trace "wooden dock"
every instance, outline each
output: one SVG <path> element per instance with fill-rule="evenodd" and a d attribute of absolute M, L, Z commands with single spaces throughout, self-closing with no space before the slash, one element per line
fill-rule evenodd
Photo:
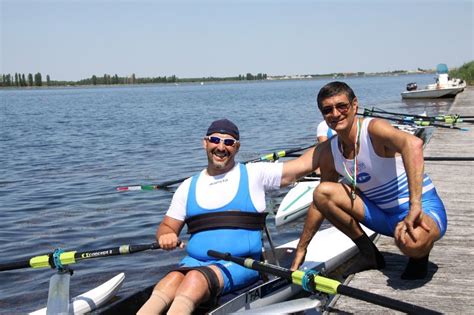
<path fill-rule="evenodd" d="M 474 162 L 470 161 L 455 162 L 437 161 L 425 161 L 425 172 L 429 174 L 447 210 L 448 226 L 445 236 L 436 243 L 430 255 L 429 276 L 423 280 L 409 281 L 400 279 L 408 258 L 402 255 L 394 244 L 393 238 L 381 236 L 375 244 L 384 255 L 387 265 L 383 271 L 367 271 L 356 274 L 345 284 L 358 288 L 429 308 L 445 314 L 474 314 Z M 425 157 L 474 157 L 474 125 L 466 123 L 458 125 L 471 129 L 464 131 L 437 128 L 427 146 L 424 153 Z M 325 314 L 400 314 L 398 312 L 343 296 L 337 296 Z M 458 94 L 450 110 L 452 114 L 474 115 L 474 87 L 467 87 L 462 93 Z"/>

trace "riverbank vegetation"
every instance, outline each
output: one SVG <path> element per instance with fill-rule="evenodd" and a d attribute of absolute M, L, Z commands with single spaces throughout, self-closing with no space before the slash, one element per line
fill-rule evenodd
<path fill-rule="evenodd" d="M 471 62 L 466 63 L 462 66 L 456 69 L 449 71 L 449 76 L 452 78 L 459 78 L 465 81 L 469 85 L 474 85 L 474 61 L 469 61 Z"/>
<path fill-rule="evenodd" d="M 175 75 L 169 76 L 149 77 L 137 78 L 135 74 L 124 77 L 119 77 L 117 74 L 113 75 L 105 74 L 101 76 L 92 75 L 92 77 L 76 81 L 67 81 L 51 80 L 50 76 L 46 74 L 46 81 L 44 81 L 41 73 L 37 73 L 34 75 L 30 73 L 26 75 L 21 73 L 15 73 L 14 75 L 10 74 L 2 74 L 0 77 L 0 87 L 31 87 L 54 86 L 72 86 L 95 85 L 116 85 L 139 84 L 148 84 L 183 83 L 221 81 L 242 81 L 263 80 L 267 80 L 267 74 L 263 73 L 259 73 L 255 75 L 250 73 L 233 77 L 212 77 L 190 78 L 179 78 Z"/>
<path fill-rule="evenodd" d="M 148 77 L 136 77 L 135 73 L 129 76 L 121 77 L 116 74 L 114 75 L 106 74 L 99 76 L 95 75 L 78 81 L 64 81 L 51 79 L 50 74 L 46 75 L 45 81 L 43 75 L 39 72 L 35 74 L 30 73 L 26 75 L 24 73 L 6 74 L 0 74 L 0 88 L 54 87 L 63 86 L 90 86 L 125 85 L 148 84 L 165 84 L 217 82 L 228 81 L 243 81 L 266 80 L 291 80 L 308 79 L 327 78 L 338 79 L 350 77 L 383 76 L 426 73 L 431 73 L 435 70 L 426 70 L 418 68 L 416 71 L 398 70 L 374 73 L 356 72 L 317 74 L 295 75 L 279 75 L 269 76 L 265 73 L 254 74 L 250 73 L 229 77 L 215 77 L 179 78 L 175 75 L 168 76 Z"/>

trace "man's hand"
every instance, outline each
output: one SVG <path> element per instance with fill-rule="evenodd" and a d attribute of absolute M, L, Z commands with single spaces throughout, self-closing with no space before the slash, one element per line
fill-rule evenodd
<path fill-rule="evenodd" d="M 178 245 L 179 242 L 178 237 L 175 233 L 166 233 L 168 234 L 164 234 L 159 237 L 158 242 L 161 248 L 165 250 L 171 250 L 175 249 Z M 180 248 L 184 248 L 185 245 L 182 241 L 179 245 Z"/>
<path fill-rule="evenodd" d="M 295 257 L 293 261 L 290 269 L 293 271 L 297 270 L 302 264 L 304 262 L 307 251 L 306 247 L 305 249 L 298 249 L 297 248 Z"/>
<path fill-rule="evenodd" d="M 418 226 L 429 232 L 431 228 L 427 224 L 423 219 L 423 212 L 420 204 L 410 205 L 410 210 L 408 214 L 404 219 L 404 220 L 399 222 L 396 227 L 394 235 L 396 242 L 405 245 L 407 241 L 407 237 L 411 238 L 413 242 L 417 243 L 417 238 L 414 231 Z"/>

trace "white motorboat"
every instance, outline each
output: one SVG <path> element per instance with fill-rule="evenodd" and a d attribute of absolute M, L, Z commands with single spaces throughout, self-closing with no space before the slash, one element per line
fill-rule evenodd
<path fill-rule="evenodd" d="M 447 65 L 443 64 L 439 64 L 437 67 L 437 76 L 436 83 L 428 85 L 421 89 L 420 90 L 415 82 L 408 83 L 406 88 L 407 90 L 401 93 L 402 99 L 428 98 L 432 98 L 453 97 L 457 94 L 463 91 L 466 86 L 466 82 L 460 79 L 456 78 L 449 78 Z"/>

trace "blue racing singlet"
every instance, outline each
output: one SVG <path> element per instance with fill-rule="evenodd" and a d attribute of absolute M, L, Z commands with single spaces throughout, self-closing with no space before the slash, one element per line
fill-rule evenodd
<path fill-rule="evenodd" d="M 224 229 L 216 229 L 200 231 L 192 234 L 186 247 L 188 255 L 193 258 L 200 260 L 215 260 L 207 255 L 207 251 L 211 249 L 223 252 L 228 252 L 236 256 L 242 256 L 253 257 L 259 260 L 262 249 L 261 231 L 232 228 L 226 228 Z M 198 215 L 233 210 L 237 210 L 247 212 L 257 212 L 250 195 L 247 169 L 244 164 L 239 164 L 240 170 L 240 179 L 237 193 L 231 202 L 222 207 L 214 209 L 205 209 L 199 206 L 196 199 L 196 187 L 199 174 L 192 177 L 187 199 L 186 210 L 186 218 Z"/>

